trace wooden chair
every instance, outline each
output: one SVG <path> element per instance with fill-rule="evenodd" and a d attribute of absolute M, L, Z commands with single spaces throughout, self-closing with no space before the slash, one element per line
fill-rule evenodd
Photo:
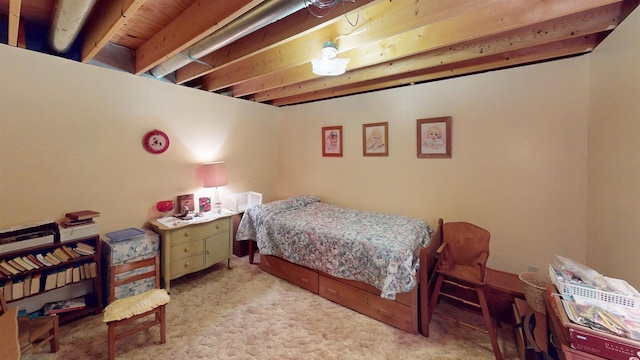
<path fill-rule="evenodd" d="M 125 337 L 132 335 L 156 325 L 160 325 L 160 333 L 161 343 L 166 343 L 166 318 L 165 307 L 170 299 L 166 291 L 160 288 L 160 276 L 159 257 L 141 260 L 135 262 L 111 266 L 110 279 L 109 298 L 110 304 L 105 308 L 103 320 L 108 326 L 108 358 L 111 360 L 115 358 L 115 342 Z M 155 288 L 140 294 L 116 300 L 115 295 L 115 290 L 118 286 L 146 278 L 155 278 Z M 127 274 L 123 277 L 117 280 L 116 276 L 120 274 L 154 265 L 154 269 L 139 274 L 131 275 Z M 152 321 L 136 321 L 151 315 L 155 316 Z"/>
<path fill-rule="evenodd" d="M 490 234 L 487 230 L 472 224 L 464 222 L 450 222 L 443 225 L 443 242 L 437 253 L 437 263 L 436 267 L 437 279 L 429 306 L 429 317 L 431 319 L 441 294 L 455 301 L 481 309 L 486 330 L 442 314 L 440 316 L 477 330 L 488 333 L 496 359 L 502 360 L 496 332 L 496 325 L 492 318 L 487 304 L 485 291 L 486 279 L 486 264 L 489 254 L 489 246 Z M 463 298 L 458 295 L 470 290 L 474 291 L 477 295 L 478 303 Z M 448 291 L 442 288 L 443 283 L 449 284 Z"/>
<path fill-rule="evenodd" d="M 2 352 L 0 359 L 7 360 L 20 360 L 20 345 L 18 340 L 19 336 L 18 324 L 17 317 L 18 309 L 14 307 L 0 314 L 0 335 L 0 348 Z"/>
<path fill-rule="evenodd" d="M 20 346 L 20 353 L 23 354 L 31 350 L 38 349 L 48 343 L 50 346 L 51 352 L 56 353 L 59 349 L 59 323 L 57 314 L 52 316 L 43 316 L 31 319 L 26 316 L 17 317 L 18 325 L 18 339 Z M 2 292 L 0 292 L 0 315 L 9 311 L 9 309 Z"/>

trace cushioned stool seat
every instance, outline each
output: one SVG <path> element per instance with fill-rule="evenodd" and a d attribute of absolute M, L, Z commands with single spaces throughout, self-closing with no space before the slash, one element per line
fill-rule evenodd
<path fill-rule="evenodd" d="M 154 309 L 159 306 L 167 304 L 169 302 L 170 298 L 165 289 L 152 289 L 150 291 L 126 298 L 119 299 L 108 305 L 105 309 L 103 319 L 104 322 L 116 321 L 129 318 L 136 315 L 141 314 Z"/>

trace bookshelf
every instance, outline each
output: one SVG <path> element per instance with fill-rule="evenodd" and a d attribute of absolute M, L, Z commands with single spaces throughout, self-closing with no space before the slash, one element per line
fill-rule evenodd
<path fill-rule="evenodd" d="M 21 309 L 21 303 L 26 302 L 41 304 L 38 309 L 48 302 L 63 300 L 78 296 L 70 296 L 64 299 L 64 291 L 59 289 L 75 287 L 79 284 L 84 284 L 88 290 L 84 295 L 86 304 L 84 309 L 60 314 L 60 323 L 66 323 L 87 315 L 100 313 L 102 309 L 102 294 L 100 265 L 101 257 L 101 247 L 99 235 L 92 235 L 62 242 L 57 239 L 51 243 L 21 249 L 0 254 L 0 268 L 5 261 L 11 265 L 17 263 L 22 265 L 22 269 L 15 274 L 5 268 L 0 273 L 0 288 L 4 293 L 8 303 L 17 303 Z M 56 254 L 57 263 L 52 262 L 49 254 Z M 23 262 L 27 263 L 30 267 L 24 266 Z M 41 261 L 42 258 L 50 261 Z"/>

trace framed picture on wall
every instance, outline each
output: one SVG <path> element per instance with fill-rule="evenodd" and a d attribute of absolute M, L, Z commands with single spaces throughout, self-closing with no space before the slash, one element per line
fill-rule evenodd
<path fill-rule="evenodd" d="M 388 122 L 363 124 L 363 156 L 388 156 Z"/>
<path fill-rule="evenodd" d="M 452 121 L 452 117 L 440 117 L 417 120 L 417 158 L 451 158 Z"/>
<path fill-rule="evenodd" d="M 322 127 L 322 156 L 333 157 L 343 157 L 342 145 L 343 147 L 342 136 L 342 126 L 333 126 L 329 127 Z"/>

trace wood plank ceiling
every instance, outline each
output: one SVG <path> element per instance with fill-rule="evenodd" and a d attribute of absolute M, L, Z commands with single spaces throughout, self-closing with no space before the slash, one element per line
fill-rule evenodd
<path fill-rule="evenodd" d="M 638 6 L 639 0 L 337 0 L 97 0 L 73 47 L 79 61 L 115 68 L 143 76 L 169 71 L 162 79 L 181 85 L 276 106 L 283 106 L 425 82 L 445 78 L 556 59 L 590 52 Z M 48 37 L 52 17 L 61 3 L 86 0 L 0 0 L 0 11 L 7 34 L 4 43 L 28 48 L 31 25 L 40 26 Z M 350 59 L 345 75 L 319 76 L 312 73 L 311 59 L 320 57 L 323 43 L 334 40 L 339 49 L 338 57 Z M 255 19 L 273 15 L 262 9 L 273 5 L 298 8 L 287 16 L 284 11 L 262 26 L 252 26 L 243 37 L 227 31 L 252 13 Z M 226 32 L 223 44 L 195 58 L 192 51 L 209 38 Z M 34 50 L 71 58 L 68 54 L 58 54 L 45 46 Z M 166 64 L 174 60 L 180 64 L 174 69 L 166 68 Z"/>

